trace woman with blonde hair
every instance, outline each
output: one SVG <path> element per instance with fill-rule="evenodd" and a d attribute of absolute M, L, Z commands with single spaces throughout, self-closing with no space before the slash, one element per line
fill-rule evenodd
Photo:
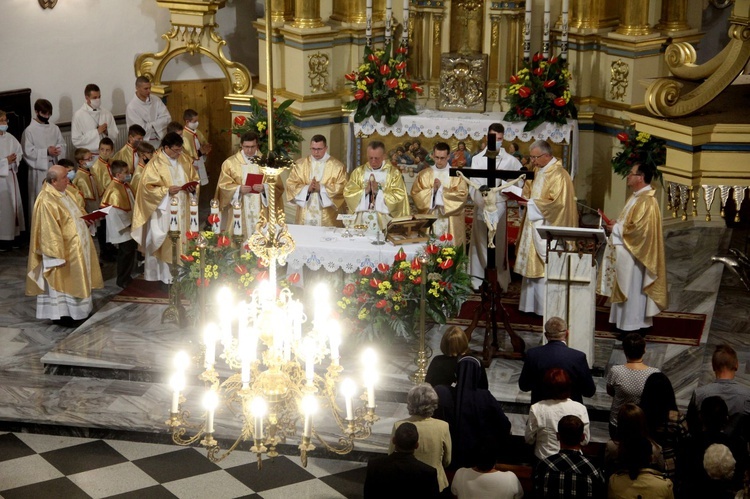
<path fill-rule="evenodd" d="M 463 329 L 457 326 L 452 326 L 445 331 L 441 340 L 440 347 L 442 355 L 438 355 L 432 358 L 427 370 L 425 381 L 433 386 L 444 385 L 452 385 L 456 380 L 456 368 L 458 360 L 463 356 L 469 353 L 469 346 L 467 337 Z M 482 373 L 481 388 L 488 388 L 486 373 L 482 368 Z"/>

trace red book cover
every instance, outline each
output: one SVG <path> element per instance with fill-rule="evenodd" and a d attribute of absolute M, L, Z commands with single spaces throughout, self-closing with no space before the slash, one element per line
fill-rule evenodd
<path fill-rule="evenodd" d="M 264 175 L 262 174 L 256 174 L 248 173 L 246 177 L 245 184 L 245 186 L 251 186 L 251 187 L 258 184 L 262 184 Z"/>
<path fill-rule="evenodd" d="M 107 207 L 96 210 L 88 214 L 81 217 L 84 220 L 93 222 L 101 219 L 107 216 L 111 208 L 112 207 L 108 206 Z"/>
<path fill-rule="evenodd" d="M 607 218 L 606 216 L 601 209 L 597 209 L 598 213 L 601 217 L 607 226 L 608 225 L 612 225 L 614 222 Z"/>
<path fill-rule="evenodd" d="M 193 189 L 199 185 L 199 182 L 197 181 L 193 181 L 185 184 L 179 189 L 187 191 Z"/>

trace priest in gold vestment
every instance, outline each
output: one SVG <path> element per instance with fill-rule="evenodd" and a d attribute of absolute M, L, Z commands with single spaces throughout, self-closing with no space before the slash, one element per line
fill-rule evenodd
<path fill-rule="evenodd" d="M 347 180 L 346 175 L 346 167 L 342 162 L 330 156 L 327 151 L 327 141 L 323 135 L 316 135 L 311 138 L 310 147 L 310 155 L 297 161 L 290 174 L 286 184 L 286 200 L 297 205 L 295 223 L 301 225 L 326 226 L 342 226 L 341 222 L 337 221 L 337 216 L 342 210 L 344 206 L 343 190 Z"/>
<path fill-rule="evenodd" d="M 401 172 L 389 162 L 385 160 L 385 145 L 379 141 L 371 141 L 367 148 L 367 163 L 360 166 L 351 173 L 349 180 L 344 189 L 344 197 L 350 213 L 357 213 L 357 223 L 363 223 L 364 215 L 370 211 L 376 212 L 380 230 L 385 230 L 389 221 L 393 218 L 411 215 L 404 181 Z"/>
<path fill-rule="evenodd" d="M 450 169 L 448 162 L 450 147 L 446 142 L 437 142 L 434 147 L 432 157 L 435 163 L 433 166 L 423 169 L 418 175 L 410 192 L 415 205 L 420 214 L 434 214 L 439 216 L 432 226 L 432 232 L 437 236 L 450 232 L 454 237 L 454 244 L 462 246 L 465 242 L 465 231 L 464 208 L 468 194 L 468 186 L 460 177 L 450 177 Z"/>
<path fill-rule="evenodd" d="M 172 260 L 172 243 L 168 235 L 170 220 L 170 204 L 173 197 L 178 198 L 180 211 L 178 219 L 180 233 L 178 253 L 183 253 L 186 246 L 186 232 L 190 229 L 189 220 L 189 204 L 191 196 L 197 196 L 197 186 L 185 190 L 181 189 L 186 183 L 198 181 L 198 175 L 189 158 L 182 153 L 182 138 L 176 133 L 172 132 L 165 135 L 158 152 L 143 171 L 136 197 L 132 223 L 132 237 L 140 246 L 145 256 L 144 279 L 151 281 L 160 281 L 169 285 L 172 278 L 168 267 Z"/>
<path fill-rule="evenodd" d="M 530 146 L 530 156 L 538 169 L 532 182 L 527 211 L 522 227 L 518 245 L 514 270 L 523 276 L 519 306 L 521 311 L 534 313 L 543 316 L 545 308 L 545 276 L 546 242 L 538 234 L 536 227 L 543 225 L 562 227 L 578 227 L 578 215 L 574 187 L 570 176 L 563 166 L 561 161 L 553 156 L 550 145 L 545 140 L 538 140 Z"/>
<path fill-rule="evenodd" d="M 655 197 L 655 191 L 650 185 L 655 170 L 643 165 L 635 164 L 626 179 L 632 194 L 615 222 L 607 225 L 610 235 L 600 278 L 601 293 L 611 297 L 610 323 L 615 323 L 617 328 L 624 331 L 635 331 L 653 326 L 653 316 L 667 308 L 668 303 L 664 243 L 661 221 L 661 211 Z M 614 275 L 608 275 L 608 269 L 614 268 Z M 610 280 L 609 285 L 603 284 L 601 280 Z"/>
<path fill-rule="evenodd" d="M 36 315 L 37 319 L 70 320 L 80 321 L 87 318 L 92 310 L 91 290 L 103 287 L 102 277 L 96 251 L 87 224 L 81 217 L 86 213 L 66 190 L 69 183 L 64 166 L 54 165 L 49 169 L 42 190 L 36 200 L 32 217 L 31 236 L 26 283 L 26 296 L 37 296 L 37 308 Z"/>
<path fill-rule="evenodd" d="M 240 138 L 241 150 L 223 162 L 215 196 L 219 201 L 220 210 L 222 210 L 221 223 L 222 230 L 226 230 L 232 217 L 233 204 L 241 202 L 242 224 L 243 236 L 247 239 L 256 229 L 256 225 L 261 219 L 261 214 L 267 214 L 268 198 L 270 190 L 265 178 L 262 183 L 246 185 L 247 175 L 252 174 L 261 174 L 260 167 L 251 159 L 259 153 L 259 143 L 257 134 L 253 132 L 247 132 Z M 277 213 L 282 213 L 284 209 L 282 196 L 284 189 L 281 177 L 277 175 L 275 186 L 275 205 Z"/>

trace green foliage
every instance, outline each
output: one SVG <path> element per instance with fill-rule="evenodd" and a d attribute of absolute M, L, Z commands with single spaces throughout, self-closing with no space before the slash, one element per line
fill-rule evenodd
<path fill-rule="evenodd" d="M 641 164 L 654 171 L 654 178 L 661 180 L 661 174 L 659 167 L 665 164 L 666 158 L 666 142 L 662 139 L 654 137 L 645 132 L 637 132 L 631 125 L 624 130 L 616 135 L 623 147 L 623 150 L 619 152 L 612 158 L 611 162 L 613 170 L 622 177 L 626 177 L 630 172 L 633 166 L 637 163 Z"/>
<path fill-rule="evenodd" d="M 274 109 L 274 151 L 285 157 L 289 157 L 300 152 L 300 143 L 303 139 L 299 132 L 293 128 L 293 116 L 288 108 L 295 100 L 287 99 Z M 268 137 L 268 121 L 267 112 L 254 97 L 249 102 L 252 109 L 252 116 L 248 118 L 242 115 L 235 117 L 231 132 L 238 136 L 250 131 L 257 133 L 259 137 L 259 147 L 262 154 L 266 156 L 269 150 Z"/>

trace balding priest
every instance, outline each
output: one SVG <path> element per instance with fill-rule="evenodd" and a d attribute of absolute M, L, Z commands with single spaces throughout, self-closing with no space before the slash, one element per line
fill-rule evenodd
<path fill-rule="evenodd" d="M 26 296 L 37 296 L 36 318 L 41 319 L 51 319 L 64 326 L 74 326 L 88 317 L 93 308 L 91 296 L 92 290 L 103 286 L 99 262 L 87 222 L 80 218 L 87 214 L 66 189 L 69 183 L 66 167 L 54 164 L 48 171 L 42 190 L 36 200 L 32 217 L 31 235 L 26 284 Z"/>
<path fill-rule="evenodd" d="M 187 184 L 199 181 L 198 174 L 192 164 L 192 160 L 183 154 L 183 139 L 176 132 L 167 134 L 162 141 L 162 146 L 144 170 L 140 179 L 135 201 L 132 224 L 132 236 L 138 243 L 145 256 L 144 278 L 149 281 L 160 281 L 166 284 L 171 283 L 172 278 L 169 267 L 172 262 L 172 243 L 169 237 L 171 201 L 173 197 L 178 199 L 180 212 L 178 219 L 178 225 L 181 236 L 177 241 L 180 246 L 177 253 L 185 253 L 186 233 L 190 229 L 189 214 L 189 204 L 192 197 L 197 195 L 197 183 L 193 186 Z"/>
<path fill-rule="evenodd" d="M 135 124 L 140 125 L 146 133 L 145 140 L 151 143 L 157 149 L 160 145 L 161 140 L 165 137 L 167 125 L 172 121 L 170 114 L 163 102 L 158 98 L 151 96 L 151 83 L 149 79 L 140 75 L 136 80 L 135 95 L 128 104 L 126 108 L 126 123 L 128 128 Z"/>
<path fill-rule="evenodd" d="M 295 223 L 301 225 L 326 226 L 341 226 L 341 222 L 337 222 L 337 215 L 342 210 L 344 203 L 343 190 L 347 181 L 345 164 L 328 154 L 327 141 L 323 135 L 314 135 L 310 142 L 310 155 L 297 161 L 292 169 L 286 184 L 287 189 L 286 193 L 287 201 L 297 205 Z"/>
<path fill-rule="evenodd" d="M 385 145 L 379 141 L 371 141 L 367 148 L 367 162 L 354 170 L 344 190 L 344 197 L 350 213 L 357 213 L 357 223 L 363 223 L 368 212 L 376 212 L 379 229 L 384 231 L 391 218 L 411 215 L 404 181 L 401 173 L 398 169 L 385 159 Z"/>

